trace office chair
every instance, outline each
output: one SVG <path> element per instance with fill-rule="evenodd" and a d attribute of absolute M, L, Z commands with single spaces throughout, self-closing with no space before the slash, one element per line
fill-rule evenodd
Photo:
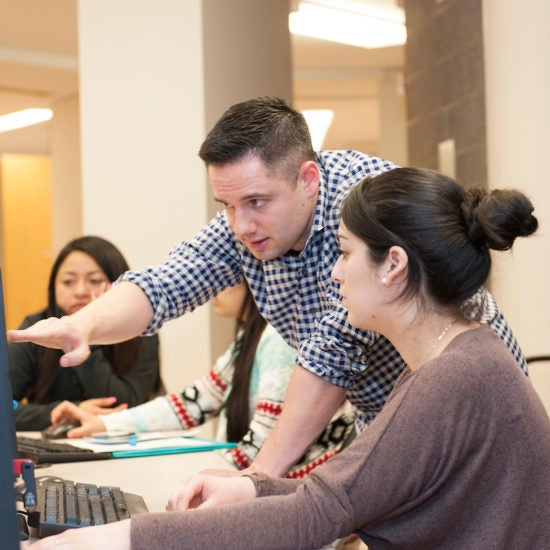
<path fill-rule="evenodd" d="M 550 361 L 550 355 L 536 355 L 532 356 L 526 357 L 526 361 L 528 364 L 533 362 L 544 361 Z"/>

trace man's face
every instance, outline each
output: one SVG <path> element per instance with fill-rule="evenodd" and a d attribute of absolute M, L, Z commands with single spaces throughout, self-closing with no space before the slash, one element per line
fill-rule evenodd
<path fill-rule="evenodd" d="M 290 181 L 281 170 L 271 170 L 257 157 L 249 155 L 240 160 L 230 164 L 208 166 L 208 174 L 213 190 L 215 200 L 223 205 L 230 224 L 239 240 L 245 245 L 254 256 L 262 260 L 270 260 L 281 256 L 290 251 L 302 251 L 309 234 L 315 212 L 319 180 L 319 170 L 313 161 L 302 162 L 296 181 Z"/>

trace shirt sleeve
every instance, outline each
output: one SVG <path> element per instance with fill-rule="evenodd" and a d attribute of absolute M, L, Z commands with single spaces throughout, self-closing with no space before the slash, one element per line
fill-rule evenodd
<path fill-rule="evenodd" d="M 127 280 L 139 286 L 149 299 L 153 309 L 153 319 L 143 334 L 151 334 L 157 332 L 165 321 L 179 317 L 205 303 L 224 288 L 238 284 L 242 279 L 242 265 L 235 244 L 235 236 L 222 211 L 191 241 L 183 241 L 172 249 L 167 260 L 162 264 L 126 272 L 117 280 Z"/>
<path fill-rule="evenodd" d="M 352 387 L 360 374 L 368 368 L 366 350 L 379 340 L 380 335 L 374 332 L 357 330 L 348 323 L 347 313 L 336 296 L 331 296 L 332 308 L 320 320 L 316 326 L 316 330 L 306 339 L 300 345 L 298 361 L 299 365 L 321 376 L 332 384 L 348 389 Z"/>

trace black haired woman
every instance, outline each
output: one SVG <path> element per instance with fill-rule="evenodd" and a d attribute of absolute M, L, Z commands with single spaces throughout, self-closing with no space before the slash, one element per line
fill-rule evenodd
<path fill-rule="evenodd" d="M 14 414 L 16 430 L 41 430 L 49 426 L 51 412 L 60 402 L 67 400 L 77 404 L 84 410 L 96 412 L 113 405 L 119 408 L 137 405 L 146 401 L 161 390 L 158 336 L 133 339 L 119 344 L 93 347 L 91 355 L 85 362 L 74 369 L 63 368 L 58 364 L 62 353 L 58 350 L 44 348 L 29 342 L 19 346 L 9 343 L 10 376 L 13 398 L 20 402 Z M 70 241 L 59 253 L 52 267 L 49 280 L 47 308 L 41 312 L 25 317 L 20 329 L 30 326 L 39 320 L 73 313 L 106 291 L 117 278 L 129 268 L 124 256 L 111 242 L 96 236 L 85 236 Z"/>

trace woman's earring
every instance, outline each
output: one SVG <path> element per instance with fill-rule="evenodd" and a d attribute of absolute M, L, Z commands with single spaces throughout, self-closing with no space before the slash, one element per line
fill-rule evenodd
<path fill-rule="evenodd" d="M 387 277 L 383 277 L 381 280 L 381 281 L 385 286 L 388 282 L 388 278 Z"/>

